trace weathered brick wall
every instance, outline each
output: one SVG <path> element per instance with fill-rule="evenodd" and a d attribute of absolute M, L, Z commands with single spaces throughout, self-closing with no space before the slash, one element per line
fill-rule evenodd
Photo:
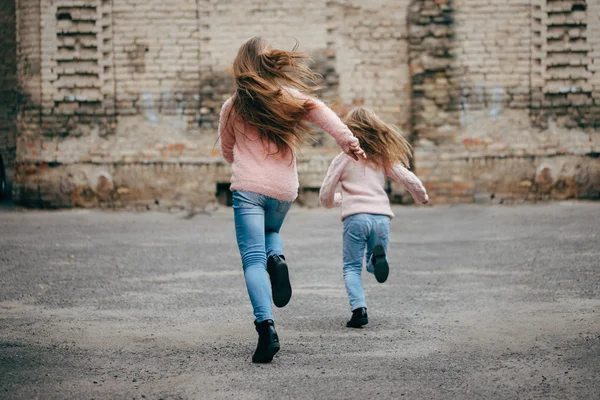
<path fill-rule="evenodd" d="M 117 112 L 119 116 L 119 125 L 139 124 L 141 129 L 161 130 L 160 134 L 165 134 L 165 126 L 158 127 L 164 121 L 178 132 L 199 131 L 196 123 L 199 110 L 199 89 L 200 85 L 199 60 L 199 29 L 197 15 L 197 6 L 194 2 L 181 0 L 154 1 L 140 0 L 114 2 L 112 11 L 113 31 L 116 86 Z"/>
<path fill-rule="evenodd" d="M 525 199 L 599 197 L 599 168 L 600 32 L 600 3 L 590 0 L 471 0 L 283 1 L 275 3 L 253 0 L 226 2 L 210 0 L 22 0 L 17 6 L 18 72 L 22 105 L 18 120 L 16 200 L 35 206 L 116 206 L 131 205 L 168 207 L 204 204 L 215 198 L 216 189 L 226 187 L 228 166 L 224 165 L 215 147 L 219 108 L 234 88 L 229 67 L 240 44 L 252 35 L 262 35 L 277 46 L 291 47 L 297 38 L 303 50 L 313 54 L 315 69 L 323 75 L 325 89 L 319 94 L 341 114 L 357 103 L 371 107 L 387 121 L 400 126 L 415 144 L 415 166 L 436 202 L 507 201 Z M 328 163 L 338 151 L 333 141 L 321 132 L 316 143 L 304 149 L 300 164 L 301 202 L 311 205 Z M 408 198 L 401 188 L 391 185 L 392 197 L 404 203 Z M 176 189 L 166 189 L 169 180 L 180 183 Z"/>
<path fill-rule="evenodd" d="M 120 199 L 127 199 L 126 204 L 204 203 L 215 194 L 217 183 L 229 181 L 227 175 L 199 176 L 173 199 L 169 193 L 158 190 L 131 190 L 132 181 L 115 172 L 118 165 L 128 165 L 148 175 L 135 182 L 152 182 L 160 165 L 164 165 L 176 182 L 179 173 L 171 164 L 198 168 L 202 165 L 220 166 L 222 161 L 215 147 L 219 108 L 234 88 L 229 67 L 241 43 L 252 35 L 262 35 L 276 46 L 292 47 L 295 39 L 313 56 L 315 69 L 323 75 L 324 90 L 319 95 L 342 113 L 354 103 L 363 103 L 374 108 L 391 122 L 408 128 L 410 98 L 407 57 L 405 7 L 408 1 L 378 3 L 311 1 L 300 3 L 291 0 L 277 3 L 248 0 L 232 3 L 215 1 L 159 0 L 43 0 L 36 2 L 22 2 L 19 12 L 25 18 L 39 18 L 37 24 L 21 26 L 21 52 L 40 61 L 34 74 L 22 74 L 21 79 L 29 82 L 23 93 L 29 94 L 22 120 L 33 125 L 22 125 L 20 134 L 18 184 L 15 190 L 17 200 L 35 206 L 58 206 L 83 205 L 78 194 L 83 190 L 96 200 L 84 204 L 121 205 Z M 301 164 L 301 180 L 309 195 L 317 188 L 330 160 L 338 151 L 332 139 L 321 133 L 316 143 L 304 149 Z M 385 4 L 394 12 L 386 12 L 379 7 Z M 100 194 L 110 186 L 111 196 Z M 31 26 L 43 28 L 32 33 Z M 304 197 L 307 204 L 315 201 Z"/>
<path fill-rule="evenodd" d="M 8 174 L 9 181 L 12 180 L 13 166 L 15 161 L 16 143 L 16 118 L 18 103 L 18 92 L 16 42 L 16 23 L 15 0 L 1 0 L 0 3 L 0 154 L 5 164 Z"/>
<path fill-rule="evenodd" d="M 41 105 L 42 137 L 49 140 L 69 136 L 77 137 L 88 136 L 93 132 L 103 136 L 113 133 L 115 120 L 114 83 L 113 79 L 111 13 L 109 1 L 95 0 L 41 0 L 42 17 L 41 36 L 42 51 L 41 56 L 42 101 Z"/>
<path fill-rule="evenodd" d="M 340 77 L 339 96 L 345 104 L 362 103 L 367 104 L 375 110 L 381 117 L 403 129 L 409 128 L 410 114 L 410 80 L 408 66 L 407 31 L 406 11 L 410 0 L 392 1 L 353 1 L 331 2 L 331 22 L 329 26 L 329 34 L 336 57 L 336 70 Z"/>
<path fill-rule="evenodd" d="M 600 167 L 597 157 L 600 140 L 598 103 L 594 98 L 599 88 L 593 86 L 598 55 L 594 50 L 593 29 L 598 29 L 596 9 L 588 9 L 585 1 L 526 1 L 512 0 L 501 3 L 488 0 L 456 0 L 452 1 L 415 1 L 410 16 L 411 67 L 413 86 L 413 111 L 417 169 L 436 202 L 505 201 L 579 197 L 596 198 L 600 196 Z"/>
<path fill-rule="evenodd" d="M 216 163 L 171 163 L 166 162 L 149 164 L 137 163 L 122 163 L 100 164 L 90 163 L 57 165 L 39 164 L 21 164 L 21 172 L 35 177 L 37 185 L 23 185 L 20 204 L 36 207 L 48 208 L 65 207 L 91 207 L 112 208 L 131 207 L 137 210 L 155 210 L 170 211 L 183 209 L 192 210 L 215 202 L 215 182 L 228 182 L 230 175 L 229 167 Z"/>
<path fill-rule="evenodd" d="M 532 4 L 532 33 L 535 38 L 532 49 L 533 64 L 531 80 L 533 117 L 536 125 L 546 129 L 553 120 L 559 127 L 574 128 L 597 128 L 600 124 L 600 102 L 598 102 L 598 56 L 599 42 L 598 31 L 600 24 L 598 10 L 600 6 L 597 1 L 588 0 L 558 1 L 546 1 L 534 0 Z"/>
<path fill-rule="evenodd" d="M 274 46 L 282 46 L 289 49 L 294 43 L 294 37 L 298 40 L 304 49 L 310 52 L 324 48 L 327 34 L 326 27 L 327 16 L 329 12 L 324 1 L 318 0 L 309 0 L 302 2 L 283 1 L 279 2 L 253 1 L 245 0 L 235 2 L 224 2 L 208 0 L 198 0 L 198 7 L 201 35 L 201 42 L 200 46 L 202 71 L 219 72 L 225 72 L 231 65 L 232 60 L 241 44 L 255 34 L 269 39 Z"/>
<path fill-rule="evenodd" d="M 13 184 L 13 193 L 18 200 L 20 190 L 23 185 L 35 185 L 29 175 L 22 173 L 19 163 L 28 160 L 30 156 L 40 155 L 41 147 L 39 142 L 41 126 L 41 88 L 42 84 L 41 75 L 41 9 L 39 0 L 20 0 L 16 8 L 16 19 L 17 29 L 16 36 L 18 45 L 17 50 L 17 73 L 19 85 L 20 111 L 17 117 L 17 137 L 15 174 Z"/>
<path fill-rule="evenodd" d="M 327 35 L 326 28 L 327 10 L 325 2 L 320 0 L 311 0 L 304 2 L 285 1 L 277 3 L 252 1 L 241 1 L 234 4 L 207 0 L 198 0 L 198 15 L 200 30 L 199 57 L 199 68 L 201 75 L 200 99 L 201 103 L 199 123 L 203 132 L 216 128 L 218 124 L 218 114 L 223 103 L 231 94 L 233 86 L 230 67 L 240 45 L 254 35 L 262 36 L 271 42 L 273 46 L 291 49 L 297 39 L 301 46 L 300 50 L 310 53 L 315 61 L 317 70 L 325 76 L 329 75 L 327 56 L 325 52 Z M 338 96 L 335 88 L 322 94 L 326 100 L 333 101 Z"/>

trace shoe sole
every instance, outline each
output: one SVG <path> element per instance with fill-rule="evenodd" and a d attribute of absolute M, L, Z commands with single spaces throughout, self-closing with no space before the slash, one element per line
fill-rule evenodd
<path fill-rule="evenodd" d="M 252 358 L 252 362 L 255 363 L 268 363 L 272 361 L 275 355 L 280 349 L 280 344 L 277 342 L 273 343 L 271 343 L 267 348 L 264 354 L 262 354 L 259 356 L 253 356 Z"/>
<path fill-rule="evenodd" d="M 277 267 L 277 284 L 272 286 L 272 292 L 273 302 L 276 307 L 281 308 L 288 304 L 292 296 L 292 290 L 289 278 L 288 267 L 284 264 L 279 264 Z"/>
<path fill-rule="evenodd" d="M 373 250 L 374 270 L 374 274 L 376 279 L 379 283 L 383 283 L 387 280 L 389 273 L 389 266 L 387 261 L 385 257 L 385 251 L 382 245 L 376 245 Z"/>
<path fill-rule="evenodd" d="M 347 327 L 352 328 L 360 328 L 363 326 L 368 324 L 368 318 L 360 318 L 351 323 L 349 321 L 346 325 Z"/>

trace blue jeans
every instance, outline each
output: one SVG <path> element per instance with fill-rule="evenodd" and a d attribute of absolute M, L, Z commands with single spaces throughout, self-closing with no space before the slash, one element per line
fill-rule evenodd
<path fill-rule="evenodd" d="M 266 260 L 271 255 L 283 255 L 283 249 L 282 243 L 279 233 L 285 217 L 291 206 L 292 202 L 283 202 L 267 196 L 252 192 L 234 191 L 233 198 L 234 217 L 237 241 L 242 261 L 245 279 L 247 288 L 257 323 L 269 319 L 274 319 L 271 308 L 272 297 L 270 282 L 266 270 Z"/>
<path fill-rule="evenodd" d="M 389 241 L 389 233 L 390 217 L 384 215 L 364 214 L 355 214 L 344 218 L 343 251 L 343 274 L 351 308 L 352 311 L 362 307 L 366 307 L 364 292 L 361 276 L 366 247 L 366 267 L 368 272 L 373 272 L 373 267 L 370 261 L 374 247 L 378 244 L 382 245 L 387 252 Z"/>

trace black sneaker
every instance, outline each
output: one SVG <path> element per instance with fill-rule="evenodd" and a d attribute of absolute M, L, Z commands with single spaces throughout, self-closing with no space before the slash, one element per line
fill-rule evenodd
<path fill-rule="evenodd" d="M 273 320 L 266 320 L 259 323 L 254 322 L 258 336 L 258 342 L 256 350 L 252 358 L 252 363 L 267 363 L 271 362 L 274 356 L 280 349 L 280 345 L 277 333 L 275 329 Z"/>
<path fill-rule="evenodd" d="M 371 261 L 374 267 L 374 274 L 376 279 L 379 283 L 383 283 L 387 280 L 389 273 L 389 266 L 386 257 L 385 251 L 382 245 L 375 245 L 372 256 Z"/>
<path fill-rule="evenodd" d="M 364 325 L 368 324 L 368 320 L 367 309 L 363 307 L 362 307 L 352 311 L 352 315 L 351 319 L 347 322 L 346 326 L 352 328 L 360 328 Z"/>
<path fill-rule="evenodd" d="M 270 277 L 272 292 L 273 302 L 275 306 L 281 308 L 288 304 L 292 295 L 292 290 L 289 278 L 288 267 L 285 261 L 285 257 L 281 255 L 271 255 L 267 261 L 267 271 Z"/>

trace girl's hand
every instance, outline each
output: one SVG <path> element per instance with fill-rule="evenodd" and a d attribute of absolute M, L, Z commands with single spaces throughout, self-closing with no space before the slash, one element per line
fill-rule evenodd
<path fill-rule="evenodd" d="M 336 192 L 334 196 L 334 203 L 335 207 L 338 207 L 342 205 L 342 194 L 338 192 Z"/>
<path fill-rule="evenodd" d="M 349 155 L 355 160 L 358 161 L 360 157 L 361 158 L 367 159 L 366 155 L 364 151 L 360 146 L 358 139 L 354 138 L 355 140 L 350 143 L 348 152 L 346 153 Z"/>

